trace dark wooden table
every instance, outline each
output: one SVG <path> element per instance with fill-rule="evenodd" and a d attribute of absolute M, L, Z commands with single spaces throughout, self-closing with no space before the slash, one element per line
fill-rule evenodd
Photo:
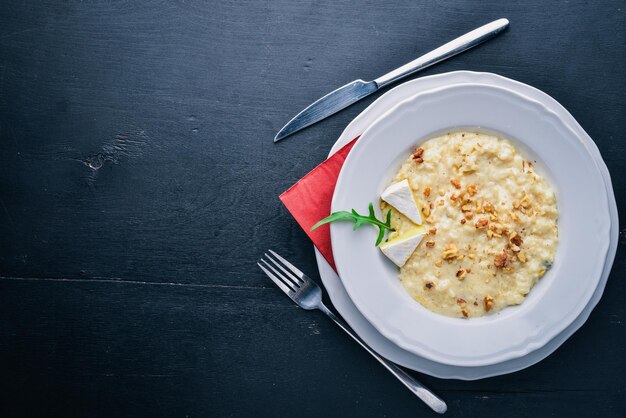
<path fill-rule="evenodd" d="M 355 78 L 371 79 L 468 30 L 502 16 L 512 20 L 509 31 L 489 43 L 419 74 L 424 75 L 463 69 L 494 72 L 539 87 L 566 106 L 597 143 L 609 167 L 619 207 L 626 205 L 626 100 L 626 4 L 622 1 L 444 1 L 362 2 L 352 5 L 334 1 L 86 1 L 28 2 L 4 0 L 0 6 L 0 416 L 300 416 L 428 416 L 432 413 L 322 315 L 299 310 L 256 268 L 255 261 L 266 248 L 274 248 L 317 278 L 312 245 L 276 197 L 323 159 L 345 125 L 378 96 L 374 96 L 275 146 L 272 136 L 296 112 L 321 95 Z M 626 259 L 623 240 L 603 298 L 584 327 L 544 362 L 518 373 L 474 382 L 450 381 L 418 376 L 449 402 L 449 417 L 507 416 L 624 417 L 626 402 Z M 294 369 L 294 363 L 305 356 L 309 359 Z"/>

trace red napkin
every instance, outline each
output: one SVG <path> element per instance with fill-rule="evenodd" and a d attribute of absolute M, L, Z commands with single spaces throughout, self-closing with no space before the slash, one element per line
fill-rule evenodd
<path fill-rule="evenodd" d="M 336 270 L 332 252 L 329 225 L 324 225 L 313 231 L 309 231 L 313 225 L 330 214 L 332 197 L 341 168 L 347 156 L 358 138 L 351 141 L 307 174 L 290 188 L 279 196 L 280 199 L 330 265 Z"/>

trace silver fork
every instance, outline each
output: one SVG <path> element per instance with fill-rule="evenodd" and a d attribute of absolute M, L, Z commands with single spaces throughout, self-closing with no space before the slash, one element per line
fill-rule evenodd
<path fill-rule="evenodd" d="M 360 339 L 349 326 L 340 319 L 322 303 L 322 289 L 311 279 L 285 259 L 273 251 L 269 249 L 270 256 L 267 252 L 257 264 L 274 283 L 282 290 L 298 305 L 302 308 L 308 310 L 318 309 L 327 315 L 397 378 L 412 392 L 437 413 L 442 414 L 446 412 L 447 406 L 444 401 L 398 366 L 377 354 Z"/>

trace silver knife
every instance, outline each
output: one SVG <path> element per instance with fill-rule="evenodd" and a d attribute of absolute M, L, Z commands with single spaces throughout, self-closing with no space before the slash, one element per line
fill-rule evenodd
<path fill-rule="evenodd" d="M 298 131 L 332 115 L 350 105 L 386 86 L 402 78 L 480 44 L 502 32 L 509 24 L 508 19 L 502 18 L 475 29 L 404 65 L 372 81 L 366 82 L 360 79 L 349 83 L 327 94 L 303 110 L 288 122 L 275 136 L 274 142 L 277 142 Z"/>

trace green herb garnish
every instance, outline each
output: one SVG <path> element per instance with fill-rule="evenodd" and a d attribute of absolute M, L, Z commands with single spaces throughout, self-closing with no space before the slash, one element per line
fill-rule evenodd
<path fill-rule="evenodd" d="M 354 230 L 356 230 L 366 223 L 377 226 L 379 230 L 379 233 L 376 242 L 376 247 L 380 244 L 384 238 L 385 230 L 394 231 L 390 223 L 391 209 L 387 212 L 386 221 L 384 222 L 377 219 L 374 212 L 373 204 L 369 203 L 369 215 L 367 216 L 359 214 L 353 208 L 351 212 L 347 211 L 338 211 L 323 219 L 316 223 L 311 229 L 311 232 L 322 225 L 333 222 L 346 221 L 354 222 Z"/>

